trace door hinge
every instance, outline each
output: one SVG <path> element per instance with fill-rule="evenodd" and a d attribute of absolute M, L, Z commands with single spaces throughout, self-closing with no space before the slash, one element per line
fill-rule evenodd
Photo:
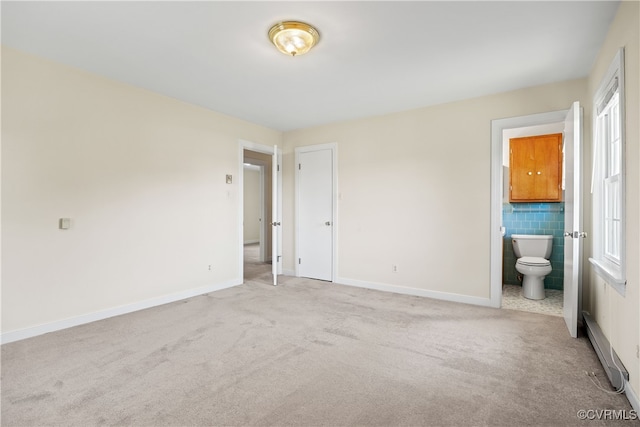
<path fill-rule="evenodd" d="M 299 170 L 301 170 L 301 165 L 299 162 Z"/>
<path fill-rule="evenodd" d="M 277 171 L 280 171 L 280 166 L 278 163 L 277 167 Z"/>
<path fill-rule="evenodd" d="M 576 231 L 570 232 L 572 231 L 566 231 L 568 232 L 564 232 L 563 235 L 564 237 L 568 237 L 576 239 L 581 238 L 587 238 L 587 233 L 585 232 Z"/>
<path fill-rule="evenodd" d="M 301 258 L 299 258 L 298 263 L 301 264 Z"/>

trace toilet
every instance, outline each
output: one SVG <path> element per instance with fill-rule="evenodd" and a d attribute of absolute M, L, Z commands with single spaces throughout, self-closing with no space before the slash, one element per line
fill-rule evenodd
<path fill-rule="evenodd" d="M 511 237 L 513 248 L 517 261 L 515 267 L 517 271 L 523 275 L 523 294 L 527 299 L 540 300 L 545 298 L 544 278 L 553 271 L 549 259 L 552 251 L 553 235 L 525 235 L 513 234 Z"/>

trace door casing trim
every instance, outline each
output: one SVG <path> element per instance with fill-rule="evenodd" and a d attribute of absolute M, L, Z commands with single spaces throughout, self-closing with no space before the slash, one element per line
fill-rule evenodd
<path fill-rule="evenodd" d="M 238 177 L 237 181 L 238 189 L 238 213 L 239 217 L 238 228 L 239 245 L 238 256 L 239 279 L 240 283 L 244 283 L 244 273 L 243 269 L 244 253 L 244 232 L 243 228 L 244 208 L 244 150 L 247 150 L 270 155 L 274 155 L 274 147 L 240 139 L 238 141 Z M 282 203 L 282 184 L 280 179 L 276 190 L 278 193 L 278 201 L 279 205 Z M 278 274 L 282 274 L 282 262 L 278 266 Z M 278 205 L 278 212 L 282 212 L 282 208 Z M 271 196 L 265 194 L 265 198 Z M 271 238 L 278 238 L 276 235 Z M 273 260 L 274 254 L 271 255 Z M 282 150 L 278 149 L 279 153 Z"/>
<path fill-rule="evenodd" d="M 500 229 L 502 225 L 502 201 L 503 177 L 502 158 L 503 130 L 507 129 L 543 125 L 554 123 L 563 122 L 570 109 L 499 119 L 491 120 L 491 203 L 490 226 L 490 307 L 500 308 L 502 301 L 502 237 Z"/>

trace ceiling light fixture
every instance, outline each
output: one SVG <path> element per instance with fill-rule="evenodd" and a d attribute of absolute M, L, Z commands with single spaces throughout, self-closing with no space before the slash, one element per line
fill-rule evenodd
<path fill-rule="evenodd" d="M 320 37 L 318 31 L 310 25 L 299 21 L 285 21 L 275 25 L 268 31 L 269 38 L 279 51 L 285 54 L 293 56 L 298 56 L 307 53 L 312 47 L 318 43 Z"/>

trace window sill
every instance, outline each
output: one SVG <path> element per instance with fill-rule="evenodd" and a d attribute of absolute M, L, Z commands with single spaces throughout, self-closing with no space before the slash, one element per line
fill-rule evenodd
<path fill-rule="evenodd" d="M 622 296 L 625 296 L 626 285 L 626 281 L 621 273 L 620 269 L 600 260 L 589 258 L 590 263 L 592 264 L 596 273 Z"/>

